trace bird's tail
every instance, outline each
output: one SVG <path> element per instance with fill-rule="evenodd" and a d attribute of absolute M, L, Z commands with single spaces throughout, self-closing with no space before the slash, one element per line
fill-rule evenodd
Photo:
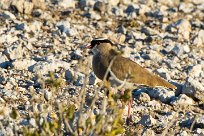
<path fill-rule="evenodd" d="M 177 89 L 178 88 L 174 85 L 163 79 L 156 75 L 155 74 L 155 79 L 156 81 L 154 86 L 157 87 L 164 87 L 169 88 L 175 90 L 173 89 Z"/>

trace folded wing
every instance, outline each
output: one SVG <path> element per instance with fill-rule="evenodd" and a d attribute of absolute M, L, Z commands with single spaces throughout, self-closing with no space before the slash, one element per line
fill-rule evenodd
<path fill-rule="evenodd" d="M 111 68 L 111 70 L 115 75 L 118 79 L 122 80 L 122 81 L 126 79 L 129 82 L 134 83 L 139 85 L 143 85 L 151 87 L 165 87 L 173 89 L 176 89 L 176 86 L 173 85 L 166 81 L 160 77 L 150 72 L 138 64 L 131 60 L 127 58 L 125 58 L 121 56 L 116 56 L 116 57 Z"/>

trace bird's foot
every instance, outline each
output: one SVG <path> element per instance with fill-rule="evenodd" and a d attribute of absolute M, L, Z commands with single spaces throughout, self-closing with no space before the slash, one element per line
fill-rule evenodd
<path fill-rule="evenodd" d="M 131 114 L 129 118 L 128 116 L 126 119 L 126 125 L 129 126 L 131 121 L 132 121 L 132 117 Z"/>

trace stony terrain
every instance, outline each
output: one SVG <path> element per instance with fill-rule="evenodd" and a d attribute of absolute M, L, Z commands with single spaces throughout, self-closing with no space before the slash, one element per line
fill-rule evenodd
<path fill-rule="evenodd" d="M 36 131 L 42 135 L 52 135 L 61 132 L 60 135 L 87 135 L 106 134 L 97 132 L 97 120 L 91 125 L 87 124 L 89 115 L 94 118 L 97 115 L 108 115 L 108 111 L 104 111 L 104 105 L 108 107 L 110 105 L 105 103 L 106 95 L 104 89 L 100 87 L 100 81 L 96 78 L 91 69 L 91 57 L 85 47 L 89 44 L 92 39 L 98 37 L 104 37 L 109 39 L 118 44 L 119 48 L 124 51 L 124 56 L 128 57 L 154 73 L 159 75 L 173 84 L 177 86 L 177 90 L 168 90 L 164 88 L 140 88 L 133 91 L 132 118 L 129 125 L 123 124 L 124 130 L 120 132 L 113 132 L 114 126 L 105 126 L 103 130 L 111 131 L 111 134 L 152 136 L 157 135 L 197 136 L 204 135 L 204 18 L 204 0 L 198 0 L 100 0 L 17 0 L 0 0 L 0 135 L 29 135 Z M 60 107 L 67 107 L 70 113 L 72 108 L 68 108 L 70 105 L 74 105 L 73 113 L 68 116 L 70 120 L 63 122 L 63 113 Z M 74 121 L 80 123 L 80 117 L 87 121 L 85 126 L 81 127 L 75 123 L 70 129 L 68 123 L 73 124 Z M 120 115 L 112 114 L 103 119 L 110 122 Z M 123 116 L 119 117 L 124 120 L 127 116 L 127 106 L 124 106 Z M 61 123 L 46 126 L 46 122 L 52 123 L 57 120 L 61 119 Z M 89 109 L 89 104 L 81 106 L 83 101 L 84 97 L 84 103 L 93 102 Z M 88 114 L 81 116 L 83 112 L 79 109 L 86 109 Z M 61 131 L 53 128 L 66 128 Z M 96 128 L 92 129 L 95 124 Z M 90 133 L 87 132 L 89 127 Z M 103 121 L 103 125 L 107 122 Z M 63 124 L 62 127 L 57 126 Z"/>

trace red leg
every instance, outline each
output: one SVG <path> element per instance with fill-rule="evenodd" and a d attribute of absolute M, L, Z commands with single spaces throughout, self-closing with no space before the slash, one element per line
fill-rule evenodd
<path fill-rule="evenodd" d="M 128 126 L 131 118 L 131 113 L 132 99 L 132 94 L 131 97 L 128 101 L 128 116 L 126 122 Z M 125 90 L 124 89 L 120 89 L 122 90 L 119 90 L 120 94 L 123 96 L 125 94 Z"/>
<path fill-rule="evenodd" d="M 132 101 L 132 97 L 128 102 L 128 116 L 126 122 L 127 126 L 128 124 L 128 127 L 131 119 L 131 111 Z"/>
<path fill-rule="evenodd" d="M 128 102 L 128 118 L 130 118 L 131 111 L 132 101 L 132 97 Z"/>

